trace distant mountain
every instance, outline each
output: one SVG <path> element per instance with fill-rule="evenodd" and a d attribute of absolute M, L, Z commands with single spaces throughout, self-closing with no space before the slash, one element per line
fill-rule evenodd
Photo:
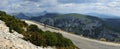
<path fill-rule="evenodd" d="M 29 19 L 31 17 L 35 17 L 44 15 L 48 13 L 47 11 L 42 11 L 44 12 L 32 13 L 11 13 L 11 15 L 12 15 L 19 19 Z"/>
<path fill-rule="evenodd" d="M 16 18 L 21 19 L 28 19 L 30 18 L 23 13 L 14 13 L 10 15 L 14 15 Z"/>
<path fill-rule="evenodd" d="M 44 12 L 40 12 L 28 13 L 23 13 L 27 16 L 32 17 L 41 16 L 39 15 L 44 15 L 49 12 L 45 11 L 42 11 Z"/>
<path fill-rule="evenodd" d="M 119 27 L 120 21 L 120 16 L 109 15 L 105 14 L 94 13 L 90 13 L 87 15 L 90 15 L 101 18 L 102 20 L 103 18 L 104 24 L 107 24 L 105 25 L 113 30 L 120 31 L 120 25 Z"/>
<path fill-rule="evenodd" d="M 101 18 L 120 18 L 120 16 L 109 15 L 105 14 L 95 13 L 90 13 L 86 14 L 89 15 Z"/>
<path fill-rule="evenodd" d="M 48 13 L 46 14 L 41 16 L 35 17 L 31 17 L 30 20 L 38 21 L 39 22 L 52 26 L 56 27 L 69 32 L 72 33 L 79 35 L 80 35 L 91 38 L 102 40 L 103 38 L 107 41 L 120 42 L 120 38 L 119 40 L 120 36 L 120 34 L 118 30 L 120 29 L 117 30 L 117 31 L 113 28 L 102 19 L 97 17 L 86 15 L 78 14 L 74 13 L 66 14 L 50 13 Z"/>

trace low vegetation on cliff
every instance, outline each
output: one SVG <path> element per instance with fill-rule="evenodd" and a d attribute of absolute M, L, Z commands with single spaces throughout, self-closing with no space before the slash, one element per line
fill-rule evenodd
<path fill-rule="evenodd" d="M 13 30 L 23 35 L 25 37 L 23 39 L 27 41 L 29 41 L 35 45 L 38 46 L 44 46 L 45 47 L 50 46 L 54 47 L 54 46 L 58 49 L 75 49 L 76 48 L 77 49 L 77 47 L 73 44 L 71 40 L 68 39 L 63 37 L 60 33 L 51 32 L 49 31 L 45 31 L 45 32 L 40 29 L 35 25 L 31 24 L 33 25 L 29 25 L 23 21 L 20 20 L 15 18 L 14 16 L 9 15 L 2 11 L 0 11 L 0 20 L 4 21 L 5 23 L 9 28 L 11 33 L 13 32 Z"/>

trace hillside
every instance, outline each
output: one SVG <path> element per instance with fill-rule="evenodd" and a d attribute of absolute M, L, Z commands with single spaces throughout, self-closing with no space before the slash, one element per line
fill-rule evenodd
<path fill-rule="evenodd" d="M 56 49 L 53 47 L 48 47 L 42 48 L 44 47 L 40 46 L 39 47 L 29 42 L 22 39 L 24 36 L 21 34 L 20 34 L 17 32 L 10 33 L 9 31 L 9 27 L 8 27 L 4 24 L 6 23 L 0 20 L 0 49 Z"/>
<path fill-rule="evenodd" d="M 78 48 L 85 49 L 119 49 L 120 48 L 120 44 L 116 43 L 108 42 L 96 40 L 88 38 L 85 38 L 85 37 L 73 34 L 67 32 L 54 27 L 47 25 L 43 25 L 45 24 L 34 21 L 28 20 L 24 20 L 26 23 L 31 24 L 35 24 L 40 28 L 45 31 L 48 30 L 52 32 L 59 32 L 60 33 L 65 37 L 71 40 L 72 40 L 72 41 Z"/>
<path fill-rule="evenodd" d="M 64 14 L 52 13 L 48 13 L 42 16 L 34 17 L 33 17 L 29 20 L 32 20 L 37 21 L 48 25 L 56 27 L 71 33 L 84 36 L 90 38 L 92 38 L 105 41 L 120 42 L 120 33 L 118 31 L 111 29 L 112 28 L 107 25 L 106 24 L 102 19 L 96 17 L 85 15 L 72 13 L 70 14 Z"/>
<path fill-rule="evenodd" d="M 42 49 L 42 47 L 50 47 L 48 46 L 53 47 L 55 47 L 57 49 L 78 49 L 72 42 L 71 40 L 64 37 L 59 33 L 52 32 L 48 31 L 43 31 L 37 27 L 37 26 L 32 24 L 30 25 L 25 22 L 15 18 L 14 16 L 9 15 L 2 11 L 0 11 L 0 20 L 4 21 L 6 26 L 8 27 L 7 33 L 8 31 L 9 33 L 10 34 L 14 34 L 14 32 L 17 32 L 23 36 L 22 38 L 20 35 L 20 40 L 23 40 L 23 44 L 27 42 L 28 40 L 30 43 L 30 44 L 34 45 L 38 48 L 36 49 L 39 49 L 39 45 Z M 15 35 L 11 36 L 11 35 L 8 35 L 6 36 L 10 36 L 9 38 L 7 41 L 10 43 L 14 42 L 12 43 L 17 44 L 12 46 L 15 46 L 19 45 L 19 43 L 15 43 L 20 41 L 17 41 L 19 40 L 19 36 Z M 9 39 L 11 40 L 12 38 L 16 39 L 16 41 L 15 40 L 11 42 L 10 40 L 9 42 Z M 2 34 L 4 34 L 4 30 L 3 28 L 3 32 L 0 32 Z M 29 47 L 29 43 L 28 45 L 24 45 L 27 46 Z M 6 45 L 5 46 L 9 46 L 9 45 L 10 44 Z M 19 49 L 25 48 L 23 47 Z M 2 43 L 3 47 L 4 45 Z M 22 45 L 20 46 L 25 46 L 23 45 Z M 33 48 L 32 48 L 30 49 L 35 49 Z M 6 35 L 6 31 L 5 33 Z M 6 41 L 6 37 L 5 39 Z M 4 39 L 2 40 L 4 41 Z M 18 39 L 17 38 L 18 36 Z"/>
<path fill-rule="evenodd" d="M 106 24 L 107 26 L 108 24 L 108 28 L 109 27 L 113 30 L 120 32 L 120 25 L 119 27 L 120 22 L 120 18 L 108 18 L 104 19 L 104 20 Z"/>

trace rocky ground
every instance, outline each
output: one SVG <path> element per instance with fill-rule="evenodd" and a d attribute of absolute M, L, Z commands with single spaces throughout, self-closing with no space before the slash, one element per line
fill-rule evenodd
<path fill-rule="evenodd" d="M 49 47 L 45 48 L 37 46 L 36 46 L 32 44 L 28 41 L 26 41 L 22 39 L 23 37 L 23 35 L 19 34 L 18 33 L 14 31 L 14 33 L 10 33 L 9 30 L 9 29 L 5 24 L 4 22 L 0 20 L 0 49 L 54 49 L 56 48 Z"/>

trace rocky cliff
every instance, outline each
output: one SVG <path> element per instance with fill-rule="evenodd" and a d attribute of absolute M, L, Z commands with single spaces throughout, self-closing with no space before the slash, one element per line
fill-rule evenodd
<path fill-rule="evenodd" d="M 0 49 L 53 49 L 55 48 L 49 47 L 45 48 L 33 45 L 33 44 L 28 41 L 26 41 L 22 39 L 23 37 L 23 35 L 16 32 L 15 31 L 12 33 L 9 32 L 9 27 L 6 26 L 4 22 L 0 20 Z"/>

